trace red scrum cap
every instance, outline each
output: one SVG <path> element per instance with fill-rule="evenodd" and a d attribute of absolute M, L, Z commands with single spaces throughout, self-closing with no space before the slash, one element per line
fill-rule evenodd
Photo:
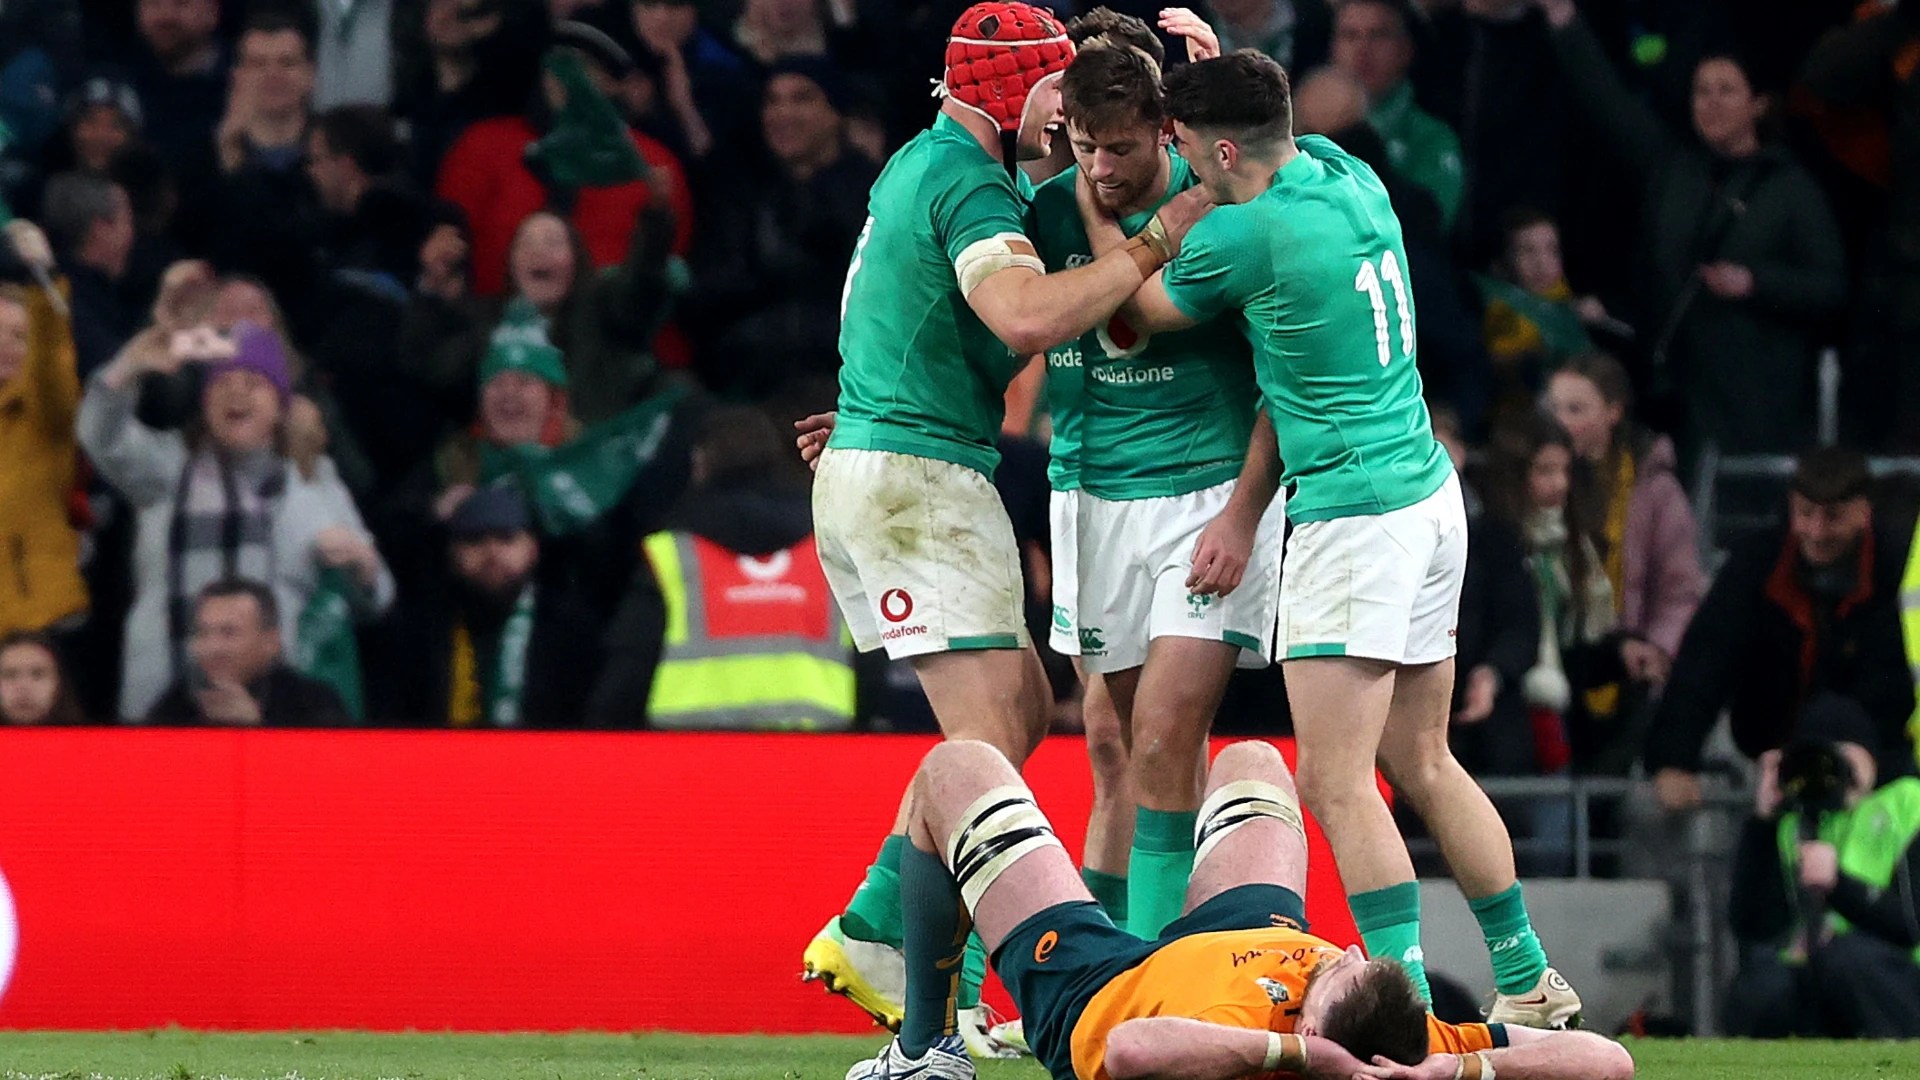
<path fill-rule="evenodd" d="M 939 93 L 991 120 L 1002 133 L 1018 133 L 1029 94 L 1044 79 L 1064 72 L 1075 52 L 1063 25 L 1048 11 L 1013 0 L 990 0 L 969 7 L 956 22 L 947 43 L 944 79 Z"/>

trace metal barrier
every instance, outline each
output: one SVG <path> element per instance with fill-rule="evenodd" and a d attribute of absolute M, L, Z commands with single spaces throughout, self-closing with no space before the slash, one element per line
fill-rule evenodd
<path fill-rule="evenodd" d="M 1663 824 L 1681 831 L 1680 849 L 1647 852 L 1627 829 L 1621 837 L 1597 838 L 1591 835 L 1595 802 L 1623 803 L 1637 795 L 1651 796 L 1651 781 L 1624 777 L 1528 777 L 1480 779 L 1480 786 L 1496 801 L 1568 800 L 1572 808 L 1570 836 L 1572 879 L 1591 879 L 1594 855 L 1647 856 L 1647 861 L 1661 863 L 1658 873 L 1643 876 L 1664 878 L 1675 892 L 1674 920 L 1677 931 L 1665 944 L 1675 988 L 1674 1002 L 1685 1002 L 1694 1035 L 1718 1033 L 1720 993 L 1732 974 L 1736 952 L 1726 913 L 1731 866 L 1739 824 L 1751 810 L 1751 793 L 1739 785 L 1711 775 L 1703 778 L 1701 808 L 1665 818 Z M 1429 837 L 1409 838 L 1409 850 L 1416 855 L 1438 854 L 1438 844 Z M 1516 840 L 1517 854 L 1552 846 L 1552 841 Z"/>

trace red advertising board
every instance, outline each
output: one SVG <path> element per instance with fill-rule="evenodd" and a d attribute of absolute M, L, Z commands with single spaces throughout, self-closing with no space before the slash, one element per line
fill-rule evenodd
<path fill-rule="evenodd" d="M 68 730 L 0 730 L 0 866 L 18 914 L 17 965 L 0 999 L 0 1027 L 86 1029 L 151 1027 L 513 1030 L 864 1031 L 865 1017 L 796 977 L 805 941 L 846 899 L 894 816 L 900 791 L 931 739 L 905 736 Z M 1054 738 L 1031 761 L 1027 775 L 1071 852 L 1079 849 L 1091 793 L 1083 743 Z M 1314 831 L 1311 913 L 1319 931 L 1345 942 L 1353 933 L 1323 841 Z M 0 971 L 5 963 L 5 890 L 0 890 Z"/>

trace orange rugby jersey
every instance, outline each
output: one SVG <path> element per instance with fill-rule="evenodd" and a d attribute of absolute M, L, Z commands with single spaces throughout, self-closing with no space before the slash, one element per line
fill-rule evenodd
<path fill-rule="evenodd" d="M 1071 1036 L 1073 1069 L 1078 1080 L 1111 1080 L 1103 1067 L 1108 1032 L 1127 1019 L 1162 1016 L 1192 1019 L 1238 1028 L 1293 1033 L 1309 976 L 1321 961 L 1338 957 L 1343 950 L 1322 939 L 1286 926 L 1190 935 L 1163 946 L 1138 965 L 1119 975 L 1093 996 L 1078 1019 Z M 1462 1053 L 1496 1047 L 1494 1032 L 1485 1024 L 1449 1025 L 1429 1016 L 1430 1048 L 1435 1052 Z"/>

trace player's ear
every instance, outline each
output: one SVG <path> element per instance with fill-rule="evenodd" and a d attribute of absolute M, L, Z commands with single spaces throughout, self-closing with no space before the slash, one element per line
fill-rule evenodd
<path fill-rule="evenodd" d="M 1350 958 L 1365 963 L 1368 958 L 1361 946 L 1356 944 L 1348 946 L 1344 953 Z"/>
<path fill-rule="evenodd" d="M 1223 139 L 1215 141 L 1214 150 L 1217 164 L 1225 171 L 1230 171 L 1238 160 L 1239 154 L 1239 148 L 1232 142 Z"/>
<path fill-rule="evenodd" d="M 1174 122 L 1170 117 L 1164 119 L 1158 136 L 1157 145 L 1163 149 L 1169 146 L 1175 137 Z"/>

